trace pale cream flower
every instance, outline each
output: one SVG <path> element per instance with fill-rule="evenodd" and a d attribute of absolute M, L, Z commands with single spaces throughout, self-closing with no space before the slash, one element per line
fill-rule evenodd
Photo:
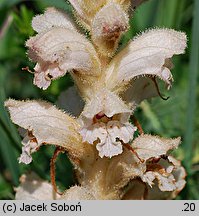
<path fill-rule="evenodd" d="M 76 167 L 76 175 L 80 185 L 78 186 L 74 186 L 64 192 L 62 196 L 55 197 L 55 194 L 53 194 L 51 185 L 44 181 L 33 175 L 22 178 L 22 182 L 16 190 L 16 199 L 36 199 L 40 200 L 45 199 L 83 200 L 116 199 L 173 199 L 182 190 L 185 184 L 185 173 L 184 169 L 178 161 L 171 157 L 161 156 L 160 154 L 165 154 L 169 151 L 178 146 L 180 139 L 164 139 L 159 137 L 155 137 L 147 135 L 142 135 L 133 141 L 132 146 L 139 146 L 139 143 L 142 143 L 142 147 L 136 149 L 145 160 L 144 162 L 141 162 L 136 155 L 131 153 L 129 150 L 125 149 L 123 153 L 116 157 L 114 157 L 110 160 L 107 158 L 100 158 L 95 151 L 90 152 L 90 160 L 86 159 L 87 155 Z M 166 145 L 160 150 L 156 150 L 155 147 L 159 145 L 161 146 Z M 145 180 L 149 174 L 153 177 L 152 178 Z M 154 176 L 157 176 L 158 182 L 154 181 Z M 145 152 L 148 152 L 148 157 L 145 156 Z M 157 157 L 150 157 L 154 154 Z"/>
<path fill-rule="evenodd" d="M 117 4 L 111 2 L 103 7 L 95 16 L 92 22 L 91 31 L 92 39 L 94 43 L 98 48 L 99 52 L 103 55 L 105 55 L 112 56 L 117 48 L 120 39 L 122 34 L 123 33 L 128 29 L 129 25 L 128 26 L 129 19 L 127 15 L 123 9 Z"/>
<path fill-rule="evenodd" d="M 104 73 L 105 78 L 99 81 L 101 84 L 101 89 L 90 99 L 80 117 L 83 121 L 83 126 L 81 132 L 83 139 L 92 144 L 98 137 L 100 142 L 97 146 L 101 156 L 105 155 L 110 157 L 119 153 L 121 153 L 121 145 L 118 146 L 116 140 L 112 140 L 112 150 L 110 147 L 108 138 L 116 135 L 119 140 L 122 136 L 119 132 L 118 134 L 117 128 L 124 129 L 127 143 L 132 139 L 135 128 L 129 126 L 128 120 L 133 111 L 140 102 L 145 99 L 157 95 L 157 90 L 153 82 L 148 78 L 142 76 L 156 76 L 164 81 L 170 89 L 172 80 L 172 76 L 170 71 L 166 64 L 167 60 L 175 54 L 183 53 L 186 46 L 186 37 L 184 33 L 177 32 L 173 30 L 162 30 L 159 29 L 146 32 L 139 36 L 127 45 L 127 47 L 114 57 L 108 66 Z M 119 125 L 109 132 L 106 125 L 111 124 L 112 117 L 113 118 L 118 121 Z M 120 94 L 123 100 L 123 101 L 117 96 Z M 101 136 L 99 138 L 99 131 L 101 132 Z M 113 136 L 106 136 L 111 133 Z M 97 90 L 92 89 L 92 93 Z M 96 116 L 100 120 L 96 121 Z M 101 118 L 105 115 L 105 119 Z M 125 115 L 125 119 L 121 120 Z M 86 121 L 90 119 L 89 123 Z"/>
<path fill-rule="evenodd" d="M 19 163 L 23 163 L 28 164 L 32 162 L 32 159 L 31 154 L 37 151 L 39 147 L 37 140 L 32 134 L 31 131 L 28 131 L 23 135 L 24 139 L 22 141 L 22 145 L 23 145 L 22 149 L 22 153 L 19 159 Z"/>
<path fill-rule="evenodd" d="M 74 13 L 76 16 L 79 22 L 83 25 L 89 30 L 91 30 L 92 22 L 94 18 L 98 12 L 109 4 L 113 4 L 118 6 L 126 13 L 128 12 L 131 2 L 130 0 L 100 0 L 96 1 L 90 0 L 69 0 L 69 1 L 74 8 Z M 113 11 L 109 11 L 110 14 Z M 107 15 L 108 15 L 108 13 L 104 14 Z M 132 4 L 133 5 L 134 5 L 133 1 Z"/>
<path fill-rule="evenodd" d="M 185 169 L 181 166 L 180 162 L 173 158 L 174 157 L 169 156 L 167 159 L 159 158 L 157 161 L 159 162 L 152 162 L 152 161 L 147 164 L 147 171 L 144 175 L 144 179 L 146 176 L 148 177 L 147 182 L 147 184 L 145 183 L 140 179 L 135 179 L 131 181 L 124 196 L 123 195 L 123 199 L 128 200 L 141 200 L 139 199 L 155 200 L 174 199 L 184 187 L 186 183 L 185 179 L 186 175 Z M 175 162 L 172 161 L 174 160 Z"/>
<path fill-rule="evenodd" d="M 20 158 L 20 162 L 27 164 L 32 161 L 31 154 L 32 153 L 39 149 L 40 145 L 49 144 L 54 145 L 62 147 L 66 149 L 75 157 L 81 158 L 80 154 L 84 155 L 87 147 L 86 143 L 82 149 L 81 144 L 81 137 L 79 133 L 78 134 L 79 125 L 74 118 L 57 109 L 49 103 L 44 102 L 40 101 L 16 101 L 11 99 L 5 102 L 5 106 L 9 109 L 11 116 L 12 121 L 21 127 L 26 129 L 29 135 L 30 139 L 25 138 L 26 142 L 24 145 L 22 154 Z M 31 139 L 33 142 L 32 144 Z"/>
<path fill-rule="evenodd" d="M 15 198 L 17 200 L 48 200 L 59 199 L 60 197 L 60 195 L 56 194 L 51 184 L 46 181 L 44 181 L 38 177 L 35 173 L 31 173 L 26 175 L 25 174 L 21 176 L 19 180 L 20 182 L 20 186 L 17 188 L 15 188 L 16 193 Z"/>
<path fill-rule="evenodd" d="M 128 143 L 133 137 L 134 132 L 136 129 L 129 121 L 129 117 L 132 111 L 125 105 L 123 101 L 119 99 L 116 95 L 110 92 L 106 89 L 102 89 L 85 107 L 79 118 L 82 126 L 80 132 L 82 136 L 84 142 L 86 141 L 91 144 L 97 144 L 96 147 L 99 152 L 100 157 L 106 156 L 107 157 L 111 157 L 122 153 L 122 143 Z"/>
<path fill-rule="evenodd" d="M 32 23 L 33 27 L 38 33 L 37 35 L 28 40 L 26 44 L 29 49 L 28 53 L 30 58 L 34 61 L 38 62 L 35 67 L 35 71 L 34 84 L 41 88 L 45 89 L 50 85 L 51 79 L 55 79 L 64 75 L 68 70 L 73 78 L 81 95 L 85 100 L 86 104 L 84 109 L 79 118 L 80 125 L 81 127 L 79 131 L 84 141 L 95 145 L 101 157 L 111 157 L 122 153 L 122 143 L 128 143 L 133 138 L 133 134 L 136 128 L 129 123 L 129 118 L 136 106 L 143 100 L 157 95 L 157 90 L 154 84 L 148 76 L 158 77 L 164 81 L 169 89 L 171 86 L 172 79 L 170 59 L 173 55 L 183 53 L 186 46 L 186 36 L 184 33 L 166 29 L 158 29 L 150 30 L 135 38 L 120 52 L 110 61 L 110 58 L 101 58 L 98 54 L 91 42 L 82 35 L 78 33 L 71 21 L 62 11 L 56 9 L 50 8 L 45 13 L 34 18 Z M 93 19 L 94 24 L 104 20 L 112 22 L 110 16 L 117 17 L 116 14 L 120 14 L 113 2 L 107 2 L 96 14 Z M 108 7 L 115 8 L 115 12 L 98 16 L 103 10 L 108 11 Z M 102 41 L 92 41 L 102 47 Z M 91 32 L 91 38 L 95 37 L 95 33 Z M 108 37 L 103 40 L 108 43 Z M 82 1 L 85 5 L 87 1 Z M 99 31 L 98 26 L 95 31 Z M 29 148 L 29 144 L 25 145 Z M 95 4 L 96 8 L 99 5 Z M 119 18 L 120 22 L 123 19 Z"/>
<path fill-rule="evenodd" d="M 66 72 L 73 69 L 77 70 L 77 76 L 83 75 L 88 76 L 86 75 L 98 76 L 100 73 L 100 64 L 95 50 L 91 43 L 82 35 L 77 32 L 73 25 L 68 17 L 64 15 L 62 11 L 55 9 L 50 8 L 42 15 L 37 16 L 33 18 L 32 25 L 34 29 L 38 34 L 27 41 L 25 45 L 29 48 L 28 53 L 31 60 L 35 62 L 38 62 L 35 67 L 34 84 L 41 88 L 46 89 L 50 85 L 51 81 L 65 75 Z"/>
<path fill-rule="evenodd" d="M 171 64 L 168 64 L 173 55 L 183 54 L 186 47 L 186 35 L 182 32 L 178 32 L 171 29 L 152 29 L 154 30 L 149 30 L 136 37 L 120 52 L 114 57 L 109 66 L 106 73 L 106 80 L 108 88 L 116 91 L 120 88 L 126 84 L 129 84 L 129 80 L 148 75 L 149 76 L 154 76 L 159 78 L 165 82 L 169 88 L 171 87 L 172 75 L 170 71 L 171 67 Z"/>
<path fill-rule="evenodd" d="M 163 80 L 170 89 L 172 78 L 170 71 L 170 65 L 167 61 L 175 54 L 179 54 L 183 53 L 186 46 L 186 35 L 183 33 L 165 29 L 150 30 L 137 37 L 128 44 L 127 47 L 114 57 L 109 64 L 98 58 L 97 53 L 92 45 L 84 36 L 79 34 L 70 23 L 70 20 L 65 17 L 62 12 L 51 9 L 46 11 L 44 15 L 36 16 L 33 20 L 33 25 L 35 29 L 39 30 L 39 34 L 28 41 L 29 53 L 31 59 L 38 62 L 35 68 L 35 76 L 34 83 L 40 87 L 45 89 L 50 83 L 50 78 L 55 79 L 63 75 L 70 70 L 80 92 L 87 102 L 85 108 L 80 117 L 82 127 L 80 133 L 85 141 L 91 144 L 95 142 L 102 158 L 104 156 L 110 157 L 122 153 L 122 147 L 121 142 L 128 143 L 133 137 L 133 133 L 137 129 L 127 122 L 133 110 L 142 100 L 157 94 L 154 83 L 149 79 L 145 78 L 141 78 L 141 82 L 133 80 L 143 76 L 156 76 Z M 128 105 L 118 97 L 118 93 L 128 103 Z M 57 17 L 63 19 L 63 23 L 57 21 Z M 42 29 L 38 27 L 40 23 L 38 18 L 41 19 Z M 50 26 L 47 18 L 53 16 L 54 18 L 50 20 Z M 58 14 L 54 17 L 55 11 Z M 108 7 L 109 3 L 104 8 Z"/>
<path fill-rule="evenodd" d="M 123 50 L 116 54 L 120 37 L 128 28 L 128 12 L 130 4 L 135 7 L 144 1 L 110 0 L 101 0 L 96 2 L 88 0 L 81 0 L 75 1 L 69 0 L 76 10 L 76 16 L 90 29 L 91 41 L 80 33 L 70 19 L 63 11 L 52 8 L 47 9 L 45 13 L 34 18 L 31 25 L 38 34 L 27 41 L 28 53 L 30 59 L 36 63 L 34 77 L 34 84 L 43 89 L 47 89 L 52 80 L 59 78 L 69 72 L 75 82 L 77 89 L 72 90 L 67 97 L 74 95 L 73 104 L 81 104 L 76 102 L 78 94 L 84 99 L 83 110 L 74 107 L 74 113 L 80 115 L 75 117 L 65 113 L 49 103 L 38 101 L 18 101 L 10 99 L 4 103 L 9 111 L 13 122 L 26 130 L 27 133 L 23 141 L 22 153 L 19 161 L 27 164 L 32 161 L 31 154 L 39 149 L 40 145 L 49 144 L 65 149 L 76 170 L 78 181 L 81 186 L 75 186 L 68 190 L 61 198 L 66 199 L 124 199 L 131 198 L 132 190 L 135 190 L 135 185 L 140 185 L 142 191 L 135 196 L 144 198 L 145 190 L 149 190 L 149 198 L 154 196 L 153 192 L 154 186 L 159 191 L 169 192 L 174 197 L 185 185 L 184 176 L 184 169 L 173 159 L 163 155 L 167 154 L 169 150 L 176 149 L 181 139 L 166 139 L 149 135 L 141 135 L 134 140 L 134 133 L 137 128 L 129 122 L 129 118 L 141 101 L 159 95 L 159 91 L 155 79 L 156 77 L 164 81 L 169 89 L 173 80 L 170 70 L 172 66 L 171 58 L 175 55 L 184 53 L 186 46 L 186 34 L 169 29 L 157 29 L 149 30 L 134 38 Z M 67 103 L 70 103 L 70 98 L 66 98 Z M 127 191 L 126 185 L 130 185 Z M 72 108 L 68 106 L 69 112 Z"/>
<path fill-rule="evenodd" d="M 86 27 L 89 31 L 91 29 L 92 23 L 93 20 L 96 15 L 101 9 L 109 4 L 112 4 L 120 6 L 120 7 L 126 14 L 132 10 L 134 10 L 134 9 L 145 1 L 147 0 L 68 0 L 71 4 L 75 10 L 74 9 L 74 13 L 80 23 Z M 110 14 L 113 11 L 109 11 Z M 108 14 L 109 13 L 104 14 L 107 16 Z"/>
<path fill-rule="evenodd" d="M 160 191 L 170 192 L 167 198 L 174 198 L 178 192 L 182 190 L 185 184 L 185 172 L 179 162 L 170 157 L 161 157 L 166 154 L 171 150 L 177 148 L 180 142 L 180 138 L 174 139 L 166 139 L 155 136 L 147 135 L 142 135 L 138 137 L 132 142 L 131 146 L 136 153 L 133 153 L 125 148 L 120 155 L 112 157 L 111 160 L 106 157 L 101 158 L 96 151 L 94 146 L 83 142 L 79 133 L 80 126 L 74 118 L 69 116 L 48 103 L 35 101 L 29 101 L 25 102 L 21 101 L 8 100 L 5 105 L 9 108 L 12 121 L 31 132 L 31 137 L 34 137 L 35 143 L 38 147 L 42 145 L 51 144 L 64 148 L 68 155 L 76 170 L 76 175 L 81 186 L 75 186 L 66 191 L 60 199 L 130 199 L 136 199 L 137 196 L 143 197 L 145 193 L 140 194 L 142 190 L 131 195 L 134 187 L 134 180 L 141 181 L 141 187 L 146 181 L 145 190 L 150 194 L 149 199 L 161 197 Z M 28 182 L 32 182 L 31 184 L 26 182 L 26 178 L 17 190 L 16 199 L 54 199 L 52 192 L 52 188 L 49 184 L 42 181 L 37 183 L 38 180 L 29 179 Z M 30 151 L 27 158 L 21 156 L 21 162 L 29 163 L 32 151 Z M 154 185 L 155 179 L 159 181 L 159 185 Z M 45 189 L 46 191 L 45 196 L 41 195 Z M 126 137 L 121 137 L 125 141 Z M 26 154 L 25 150 L 22 155 Z M 126 185 L 129 185 L 127 190 Z"/>

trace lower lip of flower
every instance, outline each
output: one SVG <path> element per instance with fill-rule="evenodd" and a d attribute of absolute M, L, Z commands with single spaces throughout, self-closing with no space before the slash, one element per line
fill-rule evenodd
<path fill-rule="evenodd" d="M 128 143 L 133 137 L 134 131 L 135 133 L 136 128 L 128 122 L 124 123 L 121 122 L 121 114 L 116 114 L 111 117 L 107 117 L 103 112 L 100 112 L 93 117 L 93 121 L 90 126 L 86 127 L 82 127 L 80 131 L 81 136 L 82 134 L 83 142 L 87 142 L 91 144 L 96 144 L 96 148 L 97 148 L 101 157 L 105 156 L 110 157 L 122 153 L 122 143 Z"/>

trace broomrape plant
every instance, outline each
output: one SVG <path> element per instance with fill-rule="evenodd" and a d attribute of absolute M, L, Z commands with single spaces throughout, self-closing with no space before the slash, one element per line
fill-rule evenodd
<path fill-rule="evenodd" d="M 36 63 L 34 70 L 34 84 L 40 88 L 46 90 L 53 80 L 60 78 L 68 72 L 74 80 L 76 88 L 74 88 L 64 102 L 68 103 L 73 100 L 73 108 L 78 110 L 78 99 L 76 91 L 80 94 L 84 101 L 85 105 L 79 116 L 72 116 L 58 109 L 49 103 L 35 100 L 21 101 L 10 99 L 5 102 L 13 122 L 26 130 L 22 144 L 22 153 L 19 159 L 20 163 L 29 164 L 32 160 L 31 154 L 39 150 L 39 146 L 49 144 L 57 146 L 51 162 L 51 171 L 52 185 L 42 180 L 34 174 L 21 176 L 21 184 L 16 190 L 16 199 L 144 199 L 170 199 L 175 198 L 185 185 L 185 170 L 176 159 L 169 155 L 170 151 L 177 148 L 180 143 L 180 138 L 170 139 L 144 134 L 138 122 L 133 116 L 134 111 L 142 100 L 160 95 L 156 78 L 164 81 L 168 90 L 171 86 L 173 79 L 170 71 L 172 67 L 171 56 L 184 53 L 186 46 L 186 35 L 182 32 L 178 32 L 171 29 L 155 29 L 149 30 L 137 36 L 127 44 L 125 48 L 117 53 L 118 44 L 121 37 L 129 28 L 129 14 L 144 1 L 136 0 L 100 0 L 96 1 L 86 0 L 69 0 L 74 8 L 74 15 L 79 25 L 75 25 L 70 17 L 62 11 L 54 8 L 48 8 L 43 15 L 39 15 L 33 18 L 32 27 L 37 32 L 36 36 L 30 38 L 26 43 L 29 58 Z M 72 187 L 61 194 L 57 189 L 55 182 L 55 174 L 54 165 L 57 155 L 61 152 L 66 152 L 75 169 L 78 181 L 78 185 Z M 90 31 L 90 39 L 80 33 L 80 25 Z M 139 136 L 135 138 L 134 133 L 138 128 Z M 134 125 L 129 121 L 134 118 Z"/>

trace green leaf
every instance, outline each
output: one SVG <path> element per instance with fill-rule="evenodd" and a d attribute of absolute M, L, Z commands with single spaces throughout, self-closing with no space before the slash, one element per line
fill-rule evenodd
<path fill-rule="evenodd" d="M 3 160 L 5 164 L 8 169 L 8 173 L 12 176 L 12 182 L 16 185 L 18 184 L 19 174 L 19 169 L 18 165 L 17 156 L 15 150 L 12 146 L 8 137 L 7 138 L 7 134 L 3 131 L 1 127 L 0 128 L 0 143 L 1 157 Z"/>
<path fill-rule="evenodd" d="M 13 189 L 10 185 L 4 178 L 1 173 L 0 175 L 0 200 L 5 199 L 14 199 L 13 193 Z"/>
<path fill-rule="evenodd" d="M 28 37 L 34 34 L 34 30 L 32 29 L 31 22 L 34 15 L 32 10 L 30 10 L 24 5 L 23 4 L 20 8 L 20 11 L 17 13 L 13 13 L 14 21 L 15 24 L 18 30 L 18 33 L 20 33 L 26 37 Z"/>
<path fill-rule="evenodd" d="M 8 8 L 13 6 L 25 0 L 1 0 L 0 3 L 0 9 L 4 8 Z"/>
<path fill-rule="evenodd" d="M 35 1 L 38 6 L 43 8 L 44 10 L 47 7 L 52 6 L 58 8 L 63 9 L 69 12 L 71 12 L 72 8 L 69 3 L 68 4 L 66 0 L 45 0 L 39 1 L 41 0 L 37 0 Z"/>
<path fill-rule="evenodd" d="M 11 174 L 12 178 L 12 182 L 16 185 L 18 184 L 19 175 L 19 171 L 17 158 L 16 149 L 11 145 L 13 144 L 17 146 L 15 147 L 19 147 L 18 144 L 18 138 L 19 138 L 14 127 L 10 121 L 7 113 L 4 107 L 5 96 L 4 87 L 5 82 L 4 78 L 6 77 L 5 74 L 6 74 L 4 68 L 0 67 L 0 87 L 1 85 L 0 92 L 0 139 L 0 143 L 1 157 L 6 166 L 8 170 L 7 171 Z"/>
<path fill-rule="evenodd" d="M 186 119 L 187 119 L 186 124 L 186 130 L 185 135 L 184 148 L 186 152 L 185 160 L 185 164 L 188 172 L 191 172 L 191 166 L 193 154 L 194 149 L 193 148 L 194 143 L 193 142 L 193 137 L 195 125 L 195 114 L 197 95 L 196 96 L 197 82 L 198 75 L 199 61 L 199 1 L 195 0 L 194 12 L 193 16 L 192 35 L 192 43 L 190 57 L 189 81 L 189 82 L 188 103 Z"/>

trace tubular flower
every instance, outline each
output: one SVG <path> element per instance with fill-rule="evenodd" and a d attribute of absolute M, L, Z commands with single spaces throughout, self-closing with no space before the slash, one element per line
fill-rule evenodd
<path fill-rule="evenodd" d="M 133 138 L 134 131 L 136 130 L 136 127 L 129 123 L 129 117 L 132 111 L 114 94 L 105 89 L 103 89 L 86 105 L 79 119 L 82 126 L 80 132 L 83 138 L 83 141 L 86 141 L 91 144 L 96 143 L 96 147 L 99 152 L 100 157 L 106 156 L 107 157 L 111 157 L 122 153 L 122 142 L 127 143 Z"/>
<path fill-rule="evenodd" d="M 45 15 L 40 15 L 33 18 L 32 25 L 34 29 L 38 34 L 27 41 L 25 46 L 29 47 L 28 54 L 31 60 L 37 63 L 35 67 L 34 84 L 40 88 L 47 89 L 51 82 L 53 80 L 65 75 L 66 72 L 72 70 L 76 70 L 77 76 L 89 76 L 87 75 L 98 76 L 100 73 L 100 63 L 95 50 L 93 46 L 84 36 L 77 32 L 70 19 L 61 11 L 53 8 L 48 8 L 44 14 Z"/>
<path fill-rule="evenodd" d="M 131 40 L 122 51 L 116 53 L 121 35 L 128 29 L 128 10 L 140 4 L 144 1 L 101 0 L 96 2 L 87 0 L 80 0 L 76 1 L 70 0 L 76 12 L 76 16 L 90 31 L 90 40 L 80 33 L 70 18 L 63 11 L 53 8 L 48 8 L 43 15 L 39 15 L 33 18 L 32 25 L 37 34 L 26 42 L 29 58 L 36 63 L 34 70 L 34 84 L 43 89 L 47 89 L 52 80 L 59 78 L 69 72 L 75 83 L 76 87 L 70 88 L 66 93 L 65 101 L 69 102 L 66 108 L 78 116 L 72 116 L 43 101 L 18 101 L 10 99 L 5 102 L 13 122 L 26 130 L 23 141 L 22 153 L 18 161 L 27 164 L 33 160 L 31 154 L 39 150 L 40 146 L 48 144 L 57 146 L 67 153 L 76 170 L 79 185 L 72 187 L 63 194 L 59 199 L 148 199 L 161 197 L 168 198 L 174 198 L 185 185 L 185 171 L 178 161 L 167 155 L 169 151 L 178 147 L 181 139 L 166 139 L 154 136 L 141 134 L 135 140 L 134 133 L 137 129 L 130 121 L 130 117 L 141 101 L 156 96 L 160 95 L 156 80 L 156 77 L 165 82 L 168 90 L 171 86 L 173 80 L 171 72 L 172 66 L 171 56 L 184 53 L 186 46 L 186 34 L 169 29 L 157 29 L 149 30 Z M 35 178 L 37 182 L 43 181 L 34 176 L 24 177 L 21 185 L 17 191 L 17 197 L 31 196 L 27 190 L 26 181 Z M 46 181 L 44 185 L 49 192 L 49 199 L 53 199 L 51 188 Z M 43 187 L 34 188 L 36 196 L 42 193 Z"/>
<path fill-rule="evenodd" d="M 139 155 L 145 162 L 140 162 L 137 156 L 126 149 L 119 155 L 110 160 L 107 158 L 100 158 L 94 151 L 90 153 L 90 160 L 86 159 L 86 163 L 80 163 L 77 167 L 76 174 L 80 185 L 74 186 L 67 190 L 60 196 L 56 197 L 52 187 L 49 183 L 40 179 L 33 174 L 21 177 L 21 185 L 15 190 L 17 191 L 16 196 L 17 199 L 37 199 L 41 200 L 46 199 L 52 200 L 53 199 L 76 200 L 85 199 L 89 200 L 110 199 L 173 199 L 182 190 L 185 184 L 185 170 L 180 164 L 180 162 L 171 157 L 166 157 L 167 152 L 178 147 L 180 142 L 180 138 L 174 139 L 165 139 L 148 135 L 142 135 L 134 140 L 131 147 L 135 147 Z M 138 147 L 141 142 L 142 146 Z M 155 158 L 150 156 L 155 155 Z"/>
<path fill-rule="evenodd" d="M 23 139 L 24 147 L 20 158 L 20 162 L 27 164 L 32 161 L 31 154 L 32 153 L 39 149 L 40 145 L 48 144 L 55 145 L 66 149 L 73 154 L 74 158 L 80 158 L 84 151 L 87 145 L 82 148 L 74 147 L 81 145 L 81 137 L 78 131 L 79 126 L 75 119 L 72 117 L 57 109 L 52 105 L 48 103 L 40 101 L 17 101 L 11 99 L 5 102 L 5 106 L 9 109 L 11 116 L 12 121 L 21 127 L 27 130 L 28 135 L 29 136 L 25 138 L 26 144 Z M 53 134 L 53 136 L 50 135 Z"/>

